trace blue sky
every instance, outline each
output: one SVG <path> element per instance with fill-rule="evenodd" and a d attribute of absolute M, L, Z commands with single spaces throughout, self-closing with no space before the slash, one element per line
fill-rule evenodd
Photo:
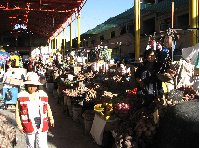
<path fill-rule="evenodd" d="M 87 1 L 81 11 L 81 20 L 80 18 L 81 26 L 81 30 L 80 28 L 81 34 L 89 30 L 94 28 L 98 25 L 104 22 L 111 17 L 113 17 L 125 11 L 133 6 L 134 0 L 87 0 Z M 78 33 L 77 23 L 77 20 L 73 20 L 75 21 L 71 24 L 73 25 L 73 29 L 72 38 L 77 37 Z M 69 34 L 69 26 L 67 29 L 67 37 Z M 68 40 L 68 37 L 67 38 Z"/>

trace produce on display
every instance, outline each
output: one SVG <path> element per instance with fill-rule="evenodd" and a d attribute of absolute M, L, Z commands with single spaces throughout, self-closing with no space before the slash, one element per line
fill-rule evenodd
<path fill-rule="evenodd" d="M 160 118 L 164 116 L 166 108 L 183 102 L 184 101 L 189 101 L 194 99 L 198 99 L 198 93 L 194 91 L 192 87 L 180 87 L 168 92 L 164 95 L 166 97 L 155 98 L 151 104 L 148 107 L 143 105 L 143 100 L 138 95 L 138 87 L 135 81 L 134 76 L 129 73 L 124 71 L 124 67 L 121 67 L 121 71 L 117 66 L 111 69 L 114 69 L 114 71 L 110 71 L 110 69 L 105 70 L 102 65 L 98 71 L 94 71 L 92 68 L 93 63 L 91 64 L 87 64 L 87 66 L 81 66 L 81 71 L 74 73 L 73 67 L 68 66 L 67 68 L 63 68 L 62 72 L 56 70 L 56 77 L 58 81 L 59 88 L 63 88 L 62 94 L 66 95 L 72 99 L 72 104 L 80 100 L 84 102 L 82 105 L 83 109 L 85 109 L 85 104 L 89 105 L 90 110 L 95 112 L 91 116 L 92 120 L 95 114 L 99 114 L 101 118 L 108 122 L 114 119 L 119 120 L 121 123 L 112 130 L 112 134 L 115 140 L 115 147 L 131 147 L 135 148 L 142 147 L 147 147 L 152 144 L 154 136 L 159 125 Z M 69 80 L 66 76 L 69 74 L 73 75 L 73 80 Z M 87 112 L 83 112 L 82 116 L 86 117 Z M 95 62 L 104 65 L 108 63 Z M 169 77 L 166 72 L 163 76 Z M 132 68 L 137 70 L 137 67 Z M 107 68 L 111 67 L 109 64 Z"/>

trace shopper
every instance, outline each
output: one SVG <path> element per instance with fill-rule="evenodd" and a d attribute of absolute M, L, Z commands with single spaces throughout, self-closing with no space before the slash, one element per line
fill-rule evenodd
<path fill-rule="evenodd" d="M 33 72 L 29 72 L 28 74 L 27 72 L 27 78 L 25 82 L 24 81 L 25 89 L 18 94 L 18 100 L 16 106 L 16 122 L 20 131 L 20 132 L 25 133 L 27 146 L 29 148 L 35 148 L 36 146 L 36 141 L 38 141 L 38 144 L 39 148 L 47 148 L 47 135 L 49 120 L 51 126 L 54 127 L 54 120 L 53 118 L 51 109 L 49 104 L 48 103 L 48 97 L 46 93 L 42 90 L 38 90 L 38 85 L 42 85 L 39 81 L 39 77 L 37 74 Z"/>
<path fill-rule="evenodd" d="M 158 72 L 160 68 L 157 62 L 156 52 L 154 50 L 150 49 L 148 50 L 146 50 L 144 54 L 144 62 L 138 68 L 136 71 L 135 76 L 135 78 L 139 85 L 138 88 L 138 95 L 143 99 L 143 103 L 141 103 L 145 106 L 149 106 L 153 101 L 156 97 L 162 97 L 163 94 L 162 83 L 157 77 L 157 72 Z"/>

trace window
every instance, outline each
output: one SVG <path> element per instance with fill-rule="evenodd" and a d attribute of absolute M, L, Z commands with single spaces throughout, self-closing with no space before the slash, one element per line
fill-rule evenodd
<path fill-rule="evenodd" d="M 111 34 L 111 38 L 114 38 L 115 36 L 115 31 L 112 31 Z"/>
<path fill-rule="evenodd" d="M 133 34 L 134 34 L 134 24 L 128 24 L 127 27 L 127 32 Z"/>
<path fill-rule="evenodd" d="M 86 41 L 85 44 L 86 47 L 88 47 L 88 41 Z"/>
<path fill-rule="evenodd" d="M 126 33 L 126 26 L 123 26 L 121 30 L 120 35 L 122 35 Z"/>
<path fill-rule="evenodd" d="M 153 34 L 155 31 L 155 18 L 153 18 L 151 19 L 145 20 L 143 23 L 143 27 L 145 35 L 146 34 Z"/>
<path fill-rule="evenodd" d="M 189 14 L 183 14 L 185 15 L 178 16 L 178 22 L 177 20 L 178 24 L 177 27 L 181 29 L 188 28 L 189 24 Z"/>
<path fill-rule="evenodd" d="M 95 41 L 96 40 L 92 39 L 91 43 L 94 47 L 95 42 Z"/>
<path fill-rule="evenodd" d="M 104 35 L 100 36 L 100 41 L 103 41 L 104 40 L 104 36 L 102 36 Z"/>
<path fill-rule="evenodd" d="M 166 18 L 168 19 L 164 19 L 163 23 L 160 24 L 160 31 L 165 31 L 170 28 L 171 24 L 171 22 L 170 18 Z"/>

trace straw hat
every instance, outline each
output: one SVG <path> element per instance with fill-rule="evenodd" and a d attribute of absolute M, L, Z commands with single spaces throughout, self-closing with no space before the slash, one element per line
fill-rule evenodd
<path fill-rule="evenodd" d="M 40 84 L 39 77 L 37 74 L 38 73 L 32 72 L 28 72 L 26 76 L 26 81 L 22 84 L 26 84 L 39 85 L 43 85 L 41 82 Z"/>

